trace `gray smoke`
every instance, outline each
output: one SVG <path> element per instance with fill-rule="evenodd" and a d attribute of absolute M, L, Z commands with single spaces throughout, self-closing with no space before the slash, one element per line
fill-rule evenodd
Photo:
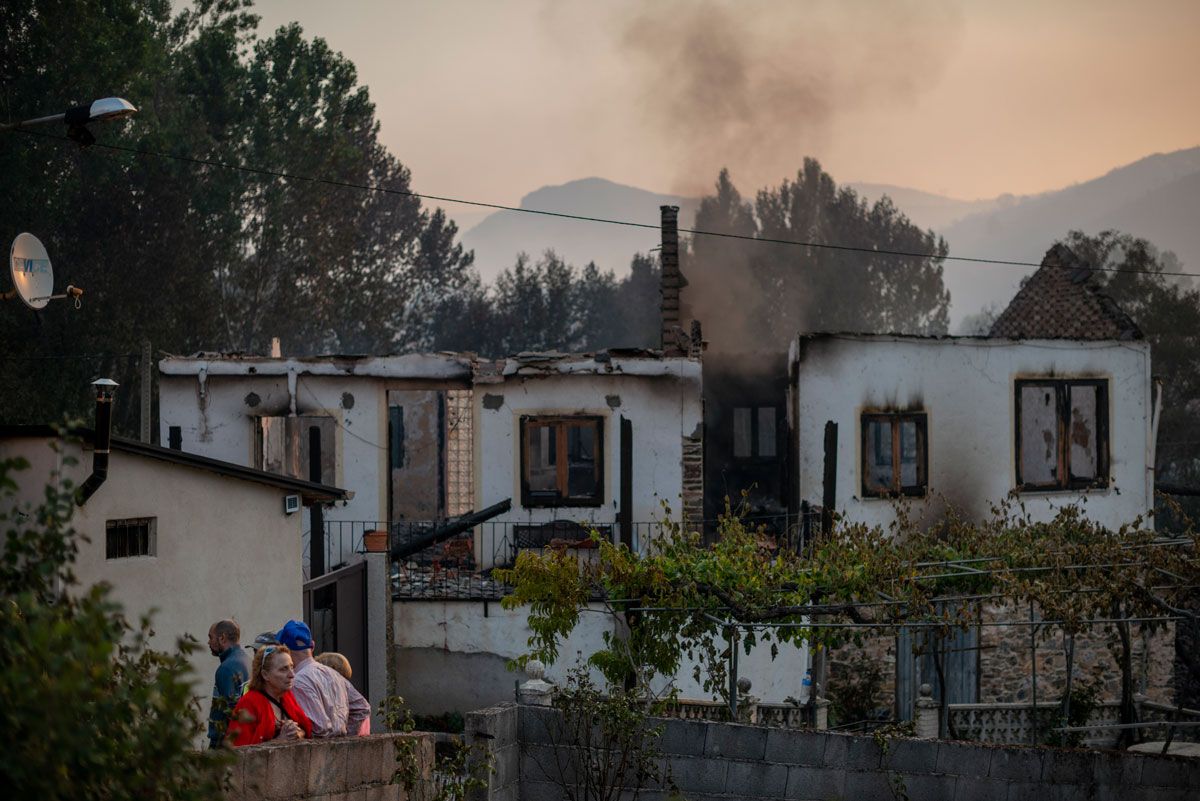
<path fill-rule="evenodd" d="M 910 104 L 940 73 L 961 31 L 961 14 L 946 0 L 915 2 L 780 2 L 764 0 L 658 0 L 622 17 L 617 27 L 619 44 L 636 70 L 640 112 L 665 159 L 676 167 L 673 193 L 692 194 L 709 191 L 719 168 L 729 166 L 747 191 L 795 174 L 806 154 L 820 157 L 830 140 L 831 124 L 838 115 L 872 104 Z M 887 145 L 887 131 L 879 131 L 881 148 Z"/>

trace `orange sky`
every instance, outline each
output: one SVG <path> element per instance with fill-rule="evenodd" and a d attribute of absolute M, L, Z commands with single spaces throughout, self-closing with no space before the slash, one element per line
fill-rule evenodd
<path fill-rule="evenodd" d="M 293 19 L 354 61 L 377 106 L 384 142 L 413 172 L 417 190 L 509 204 L 539 186 L 595 175 L 659 191 L 695 192 L 711 184 L 719 167 L 727 164 L 744 193 L 795 172 L 804 154 L 818 157 L 836 180 L 890 183 L 966 198 L 1039 192 L 1091 178 L 1145 155 L 1200 145 L 1200 0 L 1057 0 L 842 2 L 559 0 L 372 2 L 365 0 L 259 0 L 263 31 Z M 451 206 L 451 214 L 465 223 L 476 217 Z"/>

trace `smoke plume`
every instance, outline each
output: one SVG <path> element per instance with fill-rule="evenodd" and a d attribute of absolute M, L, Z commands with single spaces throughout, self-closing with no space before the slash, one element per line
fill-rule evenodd
<path fill-rule="evenodd" d="M 710 191 L 718 169 L 728 165 L 741 185 L 758 187 L 795 174 L 806 154 L 820 156 L 828 143 L 834 118 L 872 104 L 892 105 L 911 103 L 940 73 L 962 25 L 958 11 L 946 2 L 773 2 L 766 0 L 655 0 L 633 14 L 622 14 L 617 29 L 618 43 L 635 72 L 640 93 L 638 107 L 648 132 L 657 138 L 665 159 L 674 163 L 675 193 L 692 194 Z M 880 131 L 880 147 L 886 147 L 886 131 Z"/>

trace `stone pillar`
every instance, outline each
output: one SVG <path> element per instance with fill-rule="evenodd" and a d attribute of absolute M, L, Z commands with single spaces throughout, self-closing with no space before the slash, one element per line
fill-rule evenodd
<path fill-rule="evenodd" d="M 830 702 L 828 699 L 818 696 L 815 703 L 815 718 L 814 725 L 816 729 L 821 731 L 828 730 L 828 718 Z"/>
<path fill-rule="evenodd" d="M 939 732 L 939 711 L 938 704 L 932 697 L 932 687 L 926 683 L 921 685 L 918 692 L 919 696 L 914 706 L 915 737 L 923 739 L 937 739 Z"/>
<path fill-rule="evenodd" d="M 531 679 L 521 684 L 518 691 L 518 700 L 520 704 L 535 706 L 551 706 L 553 697 L 554 685 L 544 680 L 545 668 L 543 663 L 535 659 L 528 662 L 525 669 L 526 674 L 531 675 Z"/>

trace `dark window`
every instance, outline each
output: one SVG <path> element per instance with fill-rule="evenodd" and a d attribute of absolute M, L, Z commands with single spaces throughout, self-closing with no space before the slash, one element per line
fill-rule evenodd
<path fill-rule="evenodd" d="M 927 429 L 926 414 L 922 412 L 903 413 L 865 413 L 861 419 L 862 441 L 862 493 L 864 497 L 919 496 L 925 494 L 927 487 Z"/>
<path fill-rule="evenodd" d="M 603 501 L 602 417 L 574 416 L 570 417 L 521 417 L 522 500 L 525 506 L 583 506 L 600 505 Z"/>
<path fill-rule="evenodd" d="M 1016 483 L 1020 490 L 1056 490 L 1108 486 L 1108 458 L 1107 379 L 1035 379 L 1016 381 Z"/>
<path fill-rule="evenodd" d="M 132 519 L 110 520 L 106 521 L 106 559 L 112 559 L 156 555 L 156 518 L 136 518 Z"/>
<path fill-rule="evenodd" d="M 733 410 L 733 458 L 745 460 L 758 459 L 768 460 L 776 458 L 778 449 L 777 440 L 777 421 L 778 407 L 773 406 L 753 407 L 738 407 Z"/>
<path fill-rule="evenodd" d="M 256 449 L 254 466 L 265 471 L 306 480 L 314 480 L 319 473 L 319 482 L 330 485 L 336 484 L 337 450 L 335 432 L 338 423 L 332 417 L 303 415 L 282 417 L 267 416 L 255 418 Z"/>

